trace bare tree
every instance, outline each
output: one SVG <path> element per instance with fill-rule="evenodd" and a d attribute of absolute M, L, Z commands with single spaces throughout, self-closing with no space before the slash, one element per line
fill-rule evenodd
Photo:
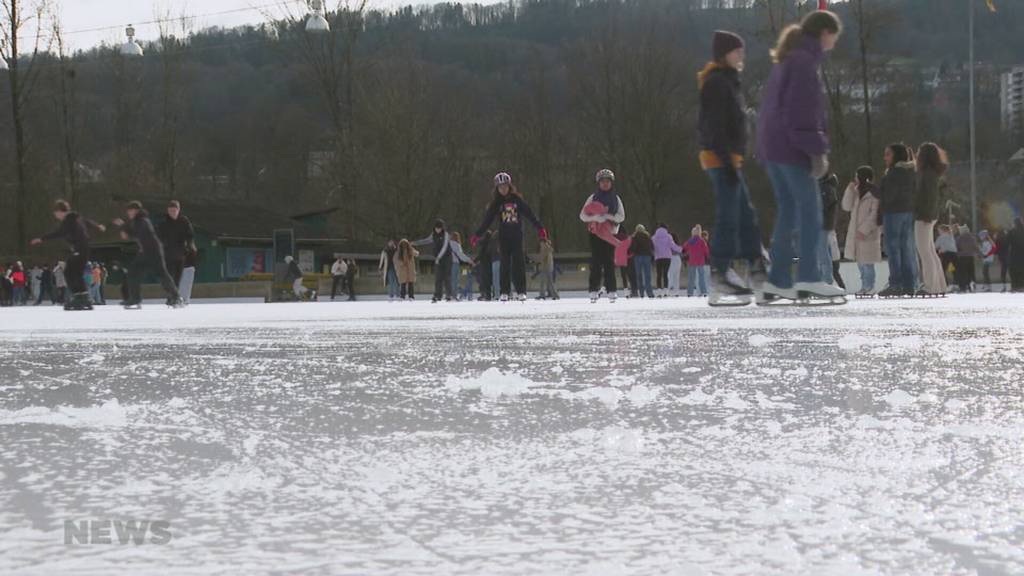
<path fill-rule="evenodd" d="M 52 24 L 52 36 L 57 52 L 57 64 L 56 69 L 58 89 L 54 96 L 56 106 L 60 118 L 62 137 L 62 149 L 61 162 L 65 192 L 73 207 L 77 206 L 79 198 L 78 177 L 77 117 L 78 103 L 76 86 L 77 74 L 74 57 L 69 54 L 65 42 L 62 24 L 55 9 Z"/>
<path fill-rule="evenodd" d="M 187 39 L 191 33 L 191 20 L 185 12 L 184 8 L 179 16 L 174 16 L 169 8 L 162 9 L 156 8 L 156 15 L 160 35 L 157 45 L 159 55 L 161 78 L 161 120 L 157 142 L 158 149 L 156 166 L 158 178 L 165 194 L 170 198 L 176 197 L 178 191 L 179 143 L 179 126 L 183 101 L 187 89 L 184 71 L 184 54 L 187 47 Z"/>
<path fill-rule="evenodd" d="M 11 102 L 11 109 L 14 126 L 14 143 L 16 158 L 17 185 L 15 195 L 15 214 L 17 243 L 18 249 L 24 251 L 28 244 L 26 225 L 29 199 L 28 186 L 28 162 L 29 152 L 25 127 L 26 109 L 30 102 L 32 93 L 38 79 L 40 70 L 36 64 L 39 53 L 48 49 L 49 45 L 44 46 L 44 19 L 51 12 L 48 0 L 0 0 L 0 6 L 3 10 L 0 39 L 0 57 L 7 59 Z M 30 58 L 20 58 L 20 36 L 32 22 L 36 22 L 36 33 Z"/>

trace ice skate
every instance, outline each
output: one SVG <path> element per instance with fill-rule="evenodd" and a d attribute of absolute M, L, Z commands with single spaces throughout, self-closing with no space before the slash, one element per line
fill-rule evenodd
<path fill-rule="evenodd" d="M 902 288 L 890 285 L 879 292 L 877 296 L 882 299 L 889 299 L 898 298 L 903 296 L 904 292 Z"/>
<path fill-rule="evenodd" d="M 617 293 L 615 292 L 610 292 L 612 293 L 608 293 L 607 298 L 608 296 L 609 303 L 615 303 L 617 299 Z"/>
<path fill-rule="evenodd" d="M 805 283 L 798 282 L 794 286 L 798 296 L 797 303 L 801 305 L 811 306 L 818 305 L 843 305 L 847 303 L 847 300 L 845 291 L 833 285 L 822 282 L 817 282 Z"/>
<path fill-rule="evenodd" d="M 757 305 L 762 306 L 785 304 L 791 304 L 798 299 L 797 291 L 793 288 L 781 288 L 776 286 L 767 280 L 761 286 L 759 290 L 755 292 Z"/>
<path fill-rule="evenodd" d="M 499 301 L 505 303 L 509 301 L 509 295 L 507 294 L 502 294 L 499 299 Z"/>
<path fill-rule="evenodd" d="M 753 300 L 754 294 L 730 268 L 724 273 L 714 270 L 711 275 L 711 293 L 708 301 L 709 305 L 714 307 L 743 306 L 749 305 Z"/>
<path fill-rule="evenodd" d="M 67 311 L 78 311 L 93 310 L 93 305 L 88 293 L 81 293 L 79 294 L 74 294 L 63 307 Z"/>
<path fill-rule="evenodd" d="M 526 293 L 521 293 L 517 295 L 517 301 L 525 303 L 528 299 L 528 297 Z"/>

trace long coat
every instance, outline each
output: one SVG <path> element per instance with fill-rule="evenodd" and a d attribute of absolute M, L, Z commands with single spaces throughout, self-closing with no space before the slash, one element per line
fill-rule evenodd
<path fill-rule="evenodd" d="M 845 257 L 860 264 L 870 264 L 882 262 L 881 247 L 882 228 L 877 224 L 877 218 L 879 207 L 879 200 L 875 195 L 874 190 L 868 192 L 861 196 L 856 184 L 851 182 L 844 194 L 842 201 L 842 209 L 850 213 L 851 217 L 845 243 Z M 865 236 L 865 240 L 858 240 L 857 235 L 858 231 Z"/>
<path fill-rule="evenodd" d="M 412 257 L 407 259 L 398 258 L 397 252 L 394 262 L 399 284 L 415 283 L 417 276 L 417 259 L 419 252 L 413 248 L 411 253 Z"/>

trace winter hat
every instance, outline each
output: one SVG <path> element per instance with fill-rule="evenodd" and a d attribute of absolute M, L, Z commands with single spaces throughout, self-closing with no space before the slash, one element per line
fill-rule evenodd
<path fill-rule="evenodd" d="M 712 48 L 712 57 L 714 61 L 721 61 L 728 53 L 745 46 L 743 39 L 738 35 L 734 33 L 722 30 L 718 30 L 713 33 Z"/>
<path fill-rule="evenodd" d="M 691 230 L 691 236 L 701 236 L 703 231 L 701 225 L 697 224 Z"/>
<path fill-rule="evenodd" d="M 641 224 L 638 224 L 635 229 L 635 233 L 646 233 L 647 231 L 645 226 Z"/>
<path fill-rule="evenodd" d="M 140 201 L 131 201 L 126 205 L 126 209 L 130 210 L 134 209 L 135 210 L 141 210 L 143 207 Z"/>
<path fill-rule="evenodd" d="M 285 262 L 287 263 L 291 263 L 294 259 L 291 255 L 286 255 L 284 259 Z"/>

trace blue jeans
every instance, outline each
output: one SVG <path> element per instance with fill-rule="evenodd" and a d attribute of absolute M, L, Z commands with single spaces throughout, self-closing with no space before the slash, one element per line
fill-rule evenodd
<path fill-rule="evenodd" d="M 834 278 L 832 264 L 833 263 L 831 250 L 829 246 L 828 237 L 828 231 L 822 230 L 823 237 L 819 251 L 819 261 L 821 278 L 826 284 L 834 284 Z"/>
<path fill-rule="evenodd" d="M 466 300 L 470 300 L 474 292 L 475 277 L 472 271 L 467 275 L 466 282 L 461 292 L 462 299 Z"/>
<path fill-rule="evenodd" d="M 654 297 L 652 282 L 652 257 L 648 256 L 634 256 L 635 279 L 637 284 L 637 294 L 642 297 L 646 295 L 649 299 Z"/>
<path fill-rule="evenodd" d="M 918 265 L 916 244 L 913 232 L 914 217 L 912 212 L 883 214 L 883 228 L 885 236 L 885 245 L 889 260 L 890 274 L 889 285 L 909 291 L 916 291 L 918 284 Z"/>
<path fill-rule="evenodd" d="M 707 266 L 688 266 L 688 274 L 687 295 L 691 297 L 696 289 L 700 296 L 706 296 L 708 292 L 707 285 Z"/>
<path fill-rule="evenodd" d="M 500 258 L 494 260 L 491 265 L 492 269 L 492 298 L 498 298 L 500 293 L 500 275 L 501 267 Z"/>
<path fill-rule="evenodd" d="M 386 282 L 389 298 L 396 298 L 400 297 L 400 289 L 395 269 L 388 269 L 386 273 Z"/>
<path fill-rule="evenodd" d="M 727 270 L 733 260 L 742 259 L 753 261 L 760 259 L 762 255 L 761 233 L 755 211 L 752 205 L 749 191 L 741 170 L 732 171 L 724 168 L 706 170 L 714 188 L 716 210 L 714 224 L 715 233 L 711 240 L 711 249 L 712 263 L 717 270 Z"/>
<path fill-rule="evenodd" d="M 875 265 L 873 264 L 858 264 L 858 268 L 860 273 L 862 286 L 862 291 L 873 291 L 875 287 L 876 276 Z"/>
<path fill-rule="evenodd" d="M 460 284 L 461 268 L 460 261 L 456 259 L 453 259 L 451 273 L 451 284 L 453 292 L 453 296 L 457 296 L 459 291 Z"/>
<path fill-rule="evenodd" d="M 771 248 L 772 265 L 769 274 L 769 281 L 780 289 L 793 287 L 792 263 L 795 255 L 799 257 L 796 281 L 806 283 L 822 282 L 820 260 L 821 246 L 824 242 L 822 204 L 817 182 L 811 176 L 807 167 L 797 165 L 765 162 L 765 167 L 771 181 L 777 206 L 777 213 Z M 794 243 L 798 236 L 799 243 L 798 251 L 794 255 Z"/>

